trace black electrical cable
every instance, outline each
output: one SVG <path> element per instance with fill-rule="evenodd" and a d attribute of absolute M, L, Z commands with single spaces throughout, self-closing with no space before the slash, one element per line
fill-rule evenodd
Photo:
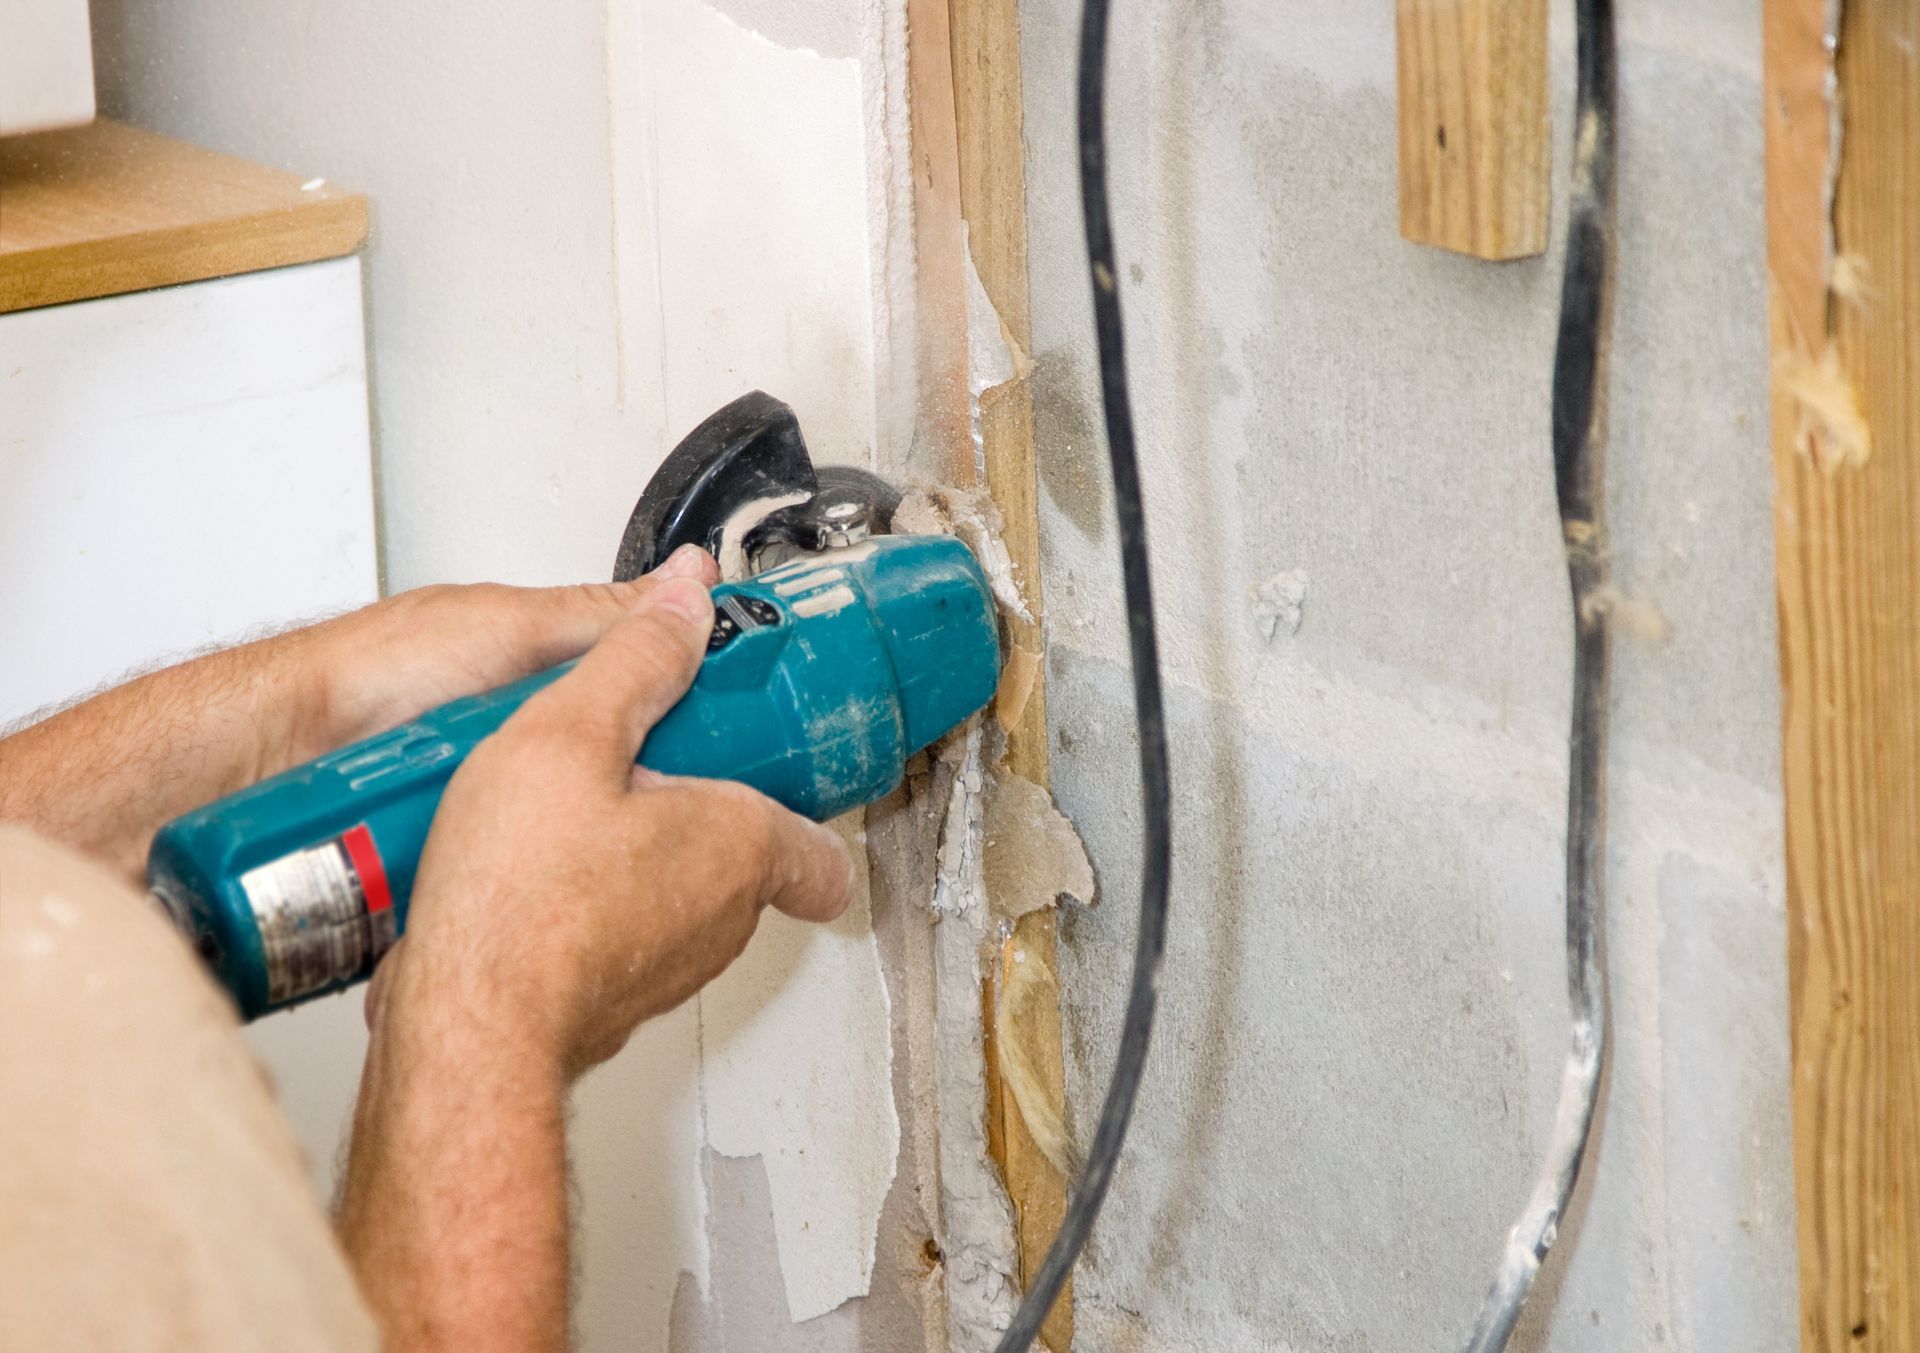
<path fill-rule="evenodd" d="M 1141 901 L 1131 990 L 1115 1065 L 1087 1159 L 1059 1229 L 996 1352 L 1023 1353 L 1030 1346 L 1082 1248 L 1107 1191 L 1135 1103 L 1149 1045 L 1164 950 L 1171 865 L 1171 799 L 1168 755 L 1144 516 L 1125 364 L 1124 339 L 1106 181 L 1104 114 L 1106 44 L 1110 0 L 1084 0 L 1078 71 L 1078 122 L 1082 196 L 1105 419 L 1117 518 L 1138 729 L 1143 817 Z"/>
<path fill-rule="evenodd" d="M 1557 498 L 1569 576 L 1575 634 L 1566 851 L 1566 939 L 1571 1036 L 1552 1136 L 1531 1196 L 1511 1232 L 1466 1348 L 1467 1353 L 1497 1353 L 1505 1349 L 1542 1263 L 1557 1235 L 1580 1172 L 1594 1117 L 1607 1044 L 1606 994 L 1598 950 L 1599 919 L 1604 892 L 1604 810 L 1610 652 L 1603 503 L 1604 373 L 1613 233 L 1615 46 L 1612 0 L 1577 0 L 1577 93 L 1567 244 L 1552 389 L 1552 440 Z"/>

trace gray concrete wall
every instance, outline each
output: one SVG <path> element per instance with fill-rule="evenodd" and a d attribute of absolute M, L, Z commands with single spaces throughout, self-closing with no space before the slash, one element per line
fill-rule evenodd
<path fill-rule="evenodd" d="M 1570 623 L 1548 458 L 1549 380 L 1559 256 L 1494 266 L 1407 245 L 1396 233 L 1392 7 L 1282 0 L 1120 5 L 1114 22 L 1111 163 L 1174 736 L 1178 826 L 1174 928 L 1161 1023 L 1134 1136 L 1078 1286 L 1080 1349 L 1418 1350 L 1457 1346 L 1537 1163 L 1566 1045 L 1561 886 Z M 1670 623 L 1670 638 L 1617 652 L 1607 945 L 1616 1041 L 1594 1156 L 1521 1347 L 1575 1350 L 1794 1348 L 1796 1316 L 1769 466 L 1758 4 L 1710 0 L 1683 7 L 1629 4 L 1623 17 L 1619 255 L 1608 477 L 1616 580 Z M 1138 817 L 1132 727 L 1078 213 L 1072 94 L 1078 7 L 1069 0 L 1028 0 L 1022 14 L 1054 781 L 1098 862 L 1105 900 L 1065 921 L 1069 1099 L 1086 1134 L 1112 1061 L 1134 931 Z M 1309 575 L 1302 626 L 1262 637 L 1247 589 L 1292 568 Z M 1562 230 L 1572 21 L 1554 6 L 1555 236 Z"/>

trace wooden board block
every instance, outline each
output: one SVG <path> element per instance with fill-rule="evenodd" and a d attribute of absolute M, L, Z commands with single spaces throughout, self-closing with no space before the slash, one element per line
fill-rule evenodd
<path fill-rule="evenodd" d="M 1550 123 L 1547 106 L 1547 0 L 1396 0 L 1400 230 L 1405 239 L 1491 260 L 1509 260 L 1545 252 L 1549 218 Z"/>
<path fill-rule="evenodd" d="M 341 256 L 359 248 L 367 233 L 366 199 L 326 184 L 307 189 L 300 177 L 131 127 L 104 121 L 83 128 L 0 139 L 0 313 L 117 294 Z"/>
<path fill-rule="evenodd" d="M 1820 1353 L 1904 1353 L 1920 1345 L 1920 950 L 1920 382 L 1920 91 L 1906 34 L 1909 6 L 1869 3 L 1843 5 L 1837 69 L 1845 137 L 1830 144 L 1825 0 L 1767 0 L 1765 94 L 1774 387 L 1772 405 L 1783 715 L 1796 1200 L 1800 1248 L 1801 1348 Z M 1829 219 L 1826 183 L 1834 156 L 1839 166 Z"/>

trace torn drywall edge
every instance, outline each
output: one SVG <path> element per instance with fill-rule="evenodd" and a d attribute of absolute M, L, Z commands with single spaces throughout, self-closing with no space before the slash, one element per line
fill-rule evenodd
<path fill-rule="evenodd" d="M 887 474 L 911 445 L 918 417 L 917 273 L 914 244 L 911 113 L 909 104 L 907 10 L 905 0 L 863 0 L 861 30 L 862 97 L 868 133 L 869 231 L 873 269 L 875 378 L 875 440 L 868 467 Z"/>
<path fill-rule="evenodd" d="M 1059 809 L 1047 789 L 1002 767 L 987 773 L 983 819 L 983 881 L 991 915 L 1009 923 L 1030 912 L 1053 906 L 1063 894 L 1088 904 L 1094 900 L 1095 878 L 1085 847 L 1073 824 Z"/>
<path fill-rule="evenodd" d="M 902 1125 L 893 1098 L 892 1009 L 872 928 L 862 815 L 850 813 L 833 824 L 846 840 L 858 873 L 854 902 L 840 919 L 826 926 L 808 925 L 769 911 L 748 950 L 700 997 L 705 1141 L 711 1150 L 729 1156 L 760 1156 L 767 1172 L 788 1315 L 797 1322 L 822 1314 L 870 1290 L 880 1216 L 898 1161 Z"/>
<path fill-rule="evenodd" d="M 965 279 L 970 431 L 977 479 L 986 482 L 986 462 L 981 401 L 987 390 L 1016 378 L 1016 359 L 997 310 L 987 292 L 972 256 L 970 226 L 962 221 L 962 232 Z"/>
<path fill-rule="evenodd" d="M 1010 641 L 1004 657 L 1000 681 L 996 688 L 993 704 L 996 720 L 1003 730 L 1011 731 L 1020 721 L 1036 687 L 1041 665 L 1041 655 L 1034 650 Z"/>
<path fill-rule="evenodd" d="M 910 1199 L 905 1230 L 890 1230 L 884 1214 L 878 1286 L 891 1273 L 910 1282 L 920 1306 L 920 1348 L 930 1353 L 947 1348 L 944 1271 L 937 1245 L 941 1236 L 935 961 L 936 919 L 927 901 L 936 883 L 939 838 L 951 785 L 952 767 L 922 753 L 909 760 L 902 789 L 868 809 L 868 842 L 876 936 L 889 983 L 895 1030 L 895 1094 L 905 1111 L 902 1162 L 894 1190 Z M 904 1264 L 884 1247 L 900 1239 L 913 1247 Z"/>

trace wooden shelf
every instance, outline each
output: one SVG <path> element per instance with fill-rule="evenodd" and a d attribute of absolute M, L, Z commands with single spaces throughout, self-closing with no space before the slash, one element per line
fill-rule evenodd
<path fill-rule="evenodd" d="M 324 183 L 309 187 L 299 176 L 103 119 L 83 128 L 0 139 L 0 313 L 111 295 L 337 257 L 355 251 L 367 236 L 365 198 Z"/>

